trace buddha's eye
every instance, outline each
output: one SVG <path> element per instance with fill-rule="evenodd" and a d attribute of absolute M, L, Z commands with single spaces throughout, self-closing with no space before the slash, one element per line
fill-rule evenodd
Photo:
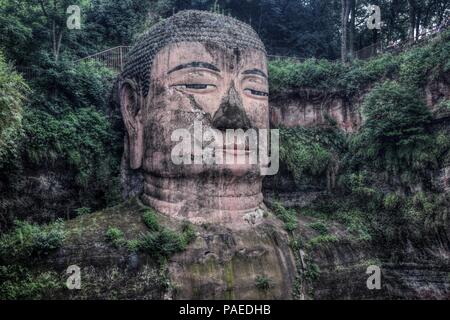
<path fill-rule="evenodd" d="M 251 95 L 259 97 L 268 97 L 269 94 L 266 92 L 252 89 L 248 88 L 244 89 L 245 92 Z"/>
<path fill-rule="evenodd" d="M 172 86 L 180 89 L 184 89 L 192 92 L 196 92 L 201 93 L 210 92 L 215 89 L 216 89 L 216 86 L 212 84 L 193 83 L 191 84 L 180 84 Z"/>

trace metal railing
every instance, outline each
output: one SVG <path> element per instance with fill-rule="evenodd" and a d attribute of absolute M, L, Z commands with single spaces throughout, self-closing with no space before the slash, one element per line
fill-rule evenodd
<path fill-rule="evenodd" d="M 17 72 L 21 74 L 24 79 L 28 80 L 32 80 L 38 77 L 39 74 L 38 73 L 36 69 L 30 67 L 16 66 L 16 68 Z"/>
<path fill-rule="evenodd" d="M 439 36 L 444 32 L 449 29 L 450 23 L 448 22 L 440 26 L 432 29 L 426 30 L 415 37 L 414 40 L 408 40 L 391 43 L 385 46 L 382 41 L 380 41 L 369 46 L 361 49 L 355 52 L 355 58 L 363 60 L 369 59 L 377 56 L 383 53 L 398 53 L 417 45 L 421 45 Z"/>
<path fill-rule="evenodd" d="M 102 63 L 109 68 L 121 73 L 126 62 L 127 55 L 131 47 L 129 46 L 119 46 L 117 47 L 111 48 L 77 60 L 75 62 L 87 61 L 91 60 L 96 61 Z"/>

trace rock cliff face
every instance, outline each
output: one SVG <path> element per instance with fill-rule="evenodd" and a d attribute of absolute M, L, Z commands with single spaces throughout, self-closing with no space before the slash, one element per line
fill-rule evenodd
<path fill-rule="evenodd" d="M 176 287 L 174 299 L 291 299 L 293 284 L 296 272 L 293 256 L 290 251 L 288 237 L 279 224 L 269 218 L 262 225 L 249 230 L 233 232 L 224 228 L 216 227 L 208 228 L 207 232 L 202 232 L 196 242 L 183 253 L 175 256 L 169 267 L 169 275 Z M 267 279 L 269 288 L 263 290 L 258 283 L 258 279 Z"/>
<path fill-rule="evenodd" d="M 425 91 L 427 106 L 431 108 L 431 110 L 435 110 L 435 106 L 444 99 L 450 99 L 450 73 L 441 73 L 437 79 L 429 79 L 425 87 Z"/>
<path fill-rule="evenodd" d="M 341 92 L 335 91 L 327 91 L 304 88 L 303 89 L 289 90 L 281 94 L 272 95 L 270 99 L 270 119 L 272 127 L 289 127 L 304 126 L 308 127 L 322 125 L 326 123 L 328 119 L 332 119 L 337 122 L 338 127 L 347 132 L 352 133 L 357 131 L 363 122 L 360 107 L 365 95 L 368 91 L 367 89 L 360 91 L 357 95 L 350 97 Z M 441 100 L 450 99 L 450 76 L 444 72 L 438 79 L 430 79 L 425 86 L 425 97 L 427 105 L 431 111 L 436 112 L 436 107 Z M 436 115 L 437 119 L 450 117 L 448 113 Z"/>
<path fill-rule="evenodd" d="M 318 299 L 450 299 L 450 230 L 435 230 L 423 236 L 421 241 L 412 242 L 408 240 L 393 247 L 362 240 L 356 241 L 343 225 L 335 224 L 330 232 L 335 238 L 317 245 L 299 250 L 296 254 L 299 278 L 303 279 L 301 289 L 303 297 Z M 321 126 L 331 118 L 336 122 L 339 128 L 349 133 L 356 133 L 364 121 L 361 115 L 360 107 L 367 90 L 361 91 L 359 95 L 350 98 L 335 92 L 326 92 L 315 90 L 302 89 L 271 97 L 271 127 Z M 298 229 L 293 234 L 305 243 L 320 235 L 309 227 L 316 220 L 301 215 L 302 207 L 307 207 L 319 197 L 327 193 L 327 184 L 319 179 L 300 186 L 295 184 L 292 176 L 281 168 L 279 175 L 275 178 L 271 177 L 264 179 L 264 195 L 267 202 L 279 201 L 286 207 L 297 208 L 300 212 Z M 437 79 L 430 79 L 425 86 L 425 99 L 434 116 L 433 130 L 449 129 L 449 114 L 438 109 L 438 104 L 445 99 L 450 99 L 450 81 L 448 73 L 442 75 Z M 432 174 L 433 191 L 440 193 L 450 192 L 449 163 L 442 163 L 440 169 Z M 381 268 L 381 290 L 369 290 L 366 284 L 369 274 L 365 273 L 371 264 Z"/>
<path fill-rule="evenodd" d="M 408 242 L 397 247 L 385 247 L 381 245 L 364 241 L 349 240 L 350 235 L 339 223 L 332 226 L 333 232 L 338 237 L 335 241 L 312 247 L 305 254 L 304 259 L 308 262 L 300 269 L 300 273 L 307 274 L 312 265 L 318 269 L 315 279 L 306 283 L 306 291 L 307 297 L 315 299 L 450 299 L 450 233 L 441 231 L 420 244 Z M 381 290 L 367 288 L 367 281 L 371 273 L 366 274 L 368 266 L 376 266 L 380 268 L 381 274 Z M 307 227 L 312 221 L 308 218 L 300 218 L 299 224 L 298 235 L 306 236 L 306 242 L 314 235 L 314 231 Z"/>
<path fill-rule="evenodd" d="M 361 116 L 358 109 L 360 100 L 359 98 L 349 98 L 337 92 L 328 92 L 312 89 L 301 89 L 276 95 L 271 97 L 270 106 L 270 118 L 272 127 L 278 127 L 315 126 L 325 124 L 327 119 L 334 119 L 342 130 L 349 132 L 355 132 L 361 124 Z"/>
<path fill-rule="evenodd" d="M 336 238 L 332 241 L 312 244 L 319 234 L 310 225 L 318 220 L 300 215 L 297 229 L 290 236 L 284 231 L 280 222 L 269 213 L 263 223 L 254 228 L 234 232 L 228 229 L 210 225 L 195 226 L 196 237 L 186 250 L 171 257 L 164 264 L 145 252 L 135 252 L 124 246 L 117 246 L 108 241 L 105 235 L 108 228 L 113 227 L 123 230 L 126 240 L 132 240 L 149 230 L 142 220 L 142 214 L 147 208 L 135 199 L 123 205 L 74 219 L 66 223 L 67 236 L 63 246 L 48 256 L 42 256 L 30 262 L 33 272 L 53 272 L 59 275 L 61 283 L 66 283 L 68 266 L 80 266 L 81 290 L 69 290 L 65 286 L 46 292 L 45 297 L 51 299 L 253 299 L 450 299 L 450 232 L 444 231 L 420 244 L 406 243 L 403 247 L 385 248 L 369 242 L 352 240 L 352 234 L 342 225 L 333 222 L 329 230 Z M 370 290 L 367 286 L 367 268 L 370 264 L 381 268 L 381 290 Z M 181 223 L 158 214 L 158 220 L 172 230 L 179 230 Z M 304 244 L 311 243 L 298 249 L 291 244 L 294 239 L 300 239 Z"/>
<path fill-rule="evenodd" d="M 68 290 L 65 286 L 47 293 L 46 298 L 99 299 L 289 299 L 297 298 L 312 299 L 450 299 L 450 230 L 434 230 L 422 235 L 422 240 L 414 242 L 407 240 L 395 246 L 358 239 L 345 226 L 333 221 L 328 233 L 333 236 L 321 242 L 313 241 L 321 235 L 312 226 L 318 219 L 302 215 L 302 209 L 327 192 L 326 183 L 318 180 L 301 186 L 295 185 L 292 178 L 281 168 L 279 180 L 265 180 L 264 198 L 267 203 L 277 200 L 287 207 L 299 208 L 298 227 L 291 233 L 286 232 L 281 222 L 268 210 L 262 223 L 249 229 L 236 231 L 213 225 L 195 226 L 196 239 L 183 251 L 162 262 L 145 252 L 132 250 L 126 246 L 115 246 L 106 239 L 107 228 L 114 227 L 122 229 L 128 242 L 149 231 L 141 216 L 147 208 L 138 201 L 131 201 L 120 206 L 65 221 L 67 236 L 63 246 L 55 252 L 28 262 L 33 272 L 38 273 L 54 271 L 64 285 L 68 276 L 66 270 L 70 265 L 81 267 L 81 290 Z M 363 95 L 350 99 L 336 93 L 325 93 L 312 90 L 300 90 L 271 97 L 271 126 L 316 126 L 326 123 L 327 117 L 334 118 L 340 128 L 347 132 L 354 132 L 363 124 L 359 109 Z M 30 179 L 29 193 L 46 202 L 67 203 L 67 187 L 54 176 L 46 177 L 44 173 L 35 173 Z M 426 95 L 428 105 L 434 112 L 436 104 L 444 98 L 450 98 L 448 79 L 441 79 L 427 84 Z M 450 164 L 445 164 L 435 173 L 434 188 L 441 193 L 450 191 Z M 381 268 L 381 290 L 367 289 L 367 267 L 373 265 Z M 175 231 L 181 230 L 181 222 L 159 215 L 160 223 Z M 448 114 L 438 114 L 434 125 L 449 129 Z M 297 238 L 303 246 L 292 245 Z"/>
<path fill-rule="evenodd" d="M 49 292 L 47 298 L 100 299 L 285 299 L 291 299 L 296 273 L 294 257 L 289 246 L 289 238 L 281 223 L 268 211 L 262 223 L 248 229 L 236 231 L 212 225 L 194 226 L 196 237 L 184 252 L 173 255 L 166 261 L 162 262 L 144 251 L 132 251 L 126 246 L 117 246 L 107 241 L 106 232 L 111 227 L 118 228 L 123 231 L 126 240 L 132 240 L 149 231 L 143 221 L 143 213 L 147 208 L 137 200 L 133 200 L 123 205 L 74 219 L 66 223 L 67 236 L 63 246 L 48 257 L 42 257 L 33 263 L 34 272 L 56 272 L 64 283 L 67 278 L 66 269 L 73 264 L 81 267 L 81 290 L 70 290 L 63 288 Z M 172 230 L 180 230 L 181 222 L 158 214 L 158 222 Z"/>

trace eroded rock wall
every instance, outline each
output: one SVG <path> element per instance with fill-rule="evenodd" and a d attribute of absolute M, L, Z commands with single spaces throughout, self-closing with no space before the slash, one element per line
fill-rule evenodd
<path fill-rule="evenodd" d="M 339 127 L 346 132 L 356 132 L 360 126 L 362 121 L 360 113 L 358 109 L 361 98 L 349 98 L 337 92 L 329 92 L 311 89 L 298 89 L 300 90 L 291 91 L 271 97 L 270 104 L 270 119 L 272 127 L 292 127 L 303 126 L 308 127 L 326 124 L 330 119 L 334 119 Z"/>
<path fill-rule="evenodd" d="M 294 90 L 286 90 L 285 93 L 272 95 L 270 99 L 270 119 L 272 127 L 290 127 L 303 126 L 307 127 L 325 125 L 331 118 L 337 123 L 338 127 L 346 132 L 351 133 L 357 132 L 364 121 L 361 112 L 361 105 L 370 88 L 365 89 L 352 96 L 347 96 L 344 92 L 319 90 L 307 88 L 302 88 Z M 441 101 L 450 99 L 450 75 L 447 73 L 443 73 L 436 79 L 429 79 L 426 84 L 424 90 L 424 97 L 427 105 L 433 113 L 437 112 L 436 107 Z M 450 116 L 447 112 L 446 114 L 435 114 L 436 119 L 448 118 Z"/>

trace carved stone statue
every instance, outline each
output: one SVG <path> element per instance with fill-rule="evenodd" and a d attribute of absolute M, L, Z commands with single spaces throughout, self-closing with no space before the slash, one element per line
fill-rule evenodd
<path fill-rule="evenodd" d="M 251 27 L 233 18 L 207 12 L 183 11 L 155 25 L 142 35 L 130 53 L 125 67 L 115 84 L 111 105 L 115 112 L 119 103 L 126 132 L 124 153 L 122 161 L 122 181 L 125 195 L 134 200 L 65 222 L 66 238 L 62 247 L 39 264 L 39 272 L 46 266 L 67 278 L 67 266 L 81 266 L 82 285 L 80 290 L 54 289 L 50 298 L 63 297 L 133 299 L 289 299 L 300 293 L 296 256 L 291 249 L 293 242 L 282 221 L 264 207 L 261 189 L 262 178 L 275 160 L 270 156 L 270 166 L 250 161 L 255 148 L 250 135 L 248 141 L 226 139 L 227 131 L 258 132 L 257 149 L 261 149 L 260 133 L 269 128 L 267 64 L 264 46 Z M 155 224 L 151 229 L 144 218 L 150 207 L 155 208 Z M 114 227 L 122 232 L 121 241 L 111 241 L 109 234 Z M 248 162 L 236 161 L 243 155 L 248 156 Z"/>
<path fill-rule="evenodd" d="M 236 227 L 244 226 L 246 222 L 256 221 L 262 214 L 261 172 L 258 165 L 252 164 L 193 162 L 189 164 L 175 164 L 171 156 L 178 142 L 173 140 L 173 133 L 178 129 L 185 129 L 194 134 L 195 125 L 200 123 L 201 131 L 209 130 L 225 134 L 226 129 L 268 129 L 269 123 L 267 61 L 264 45 L 251 27 L 233 18 L 204 11 L 183 11 L 157 24 L 140 37 L 130 53 L 119 83 L 120 105 L 127 133 L 123 169 L 125 188 L 132 189 L 143 185 L 142 201 L 160 212 L 176 218 L 187 219 L 195 223 L 215 222 Z M 236 157 L 240 154 L 249 154 L 248 145 L 236 143 L 231 146 L 218 147 L 214 152 L 224 152 L 227 156 Z M 187 156 L 195 158 L 195 145 L 205 148 L 205 142 L 193 138 L 193 152 Z M 142 181 L 130 178 L 142 175 Z"/>

